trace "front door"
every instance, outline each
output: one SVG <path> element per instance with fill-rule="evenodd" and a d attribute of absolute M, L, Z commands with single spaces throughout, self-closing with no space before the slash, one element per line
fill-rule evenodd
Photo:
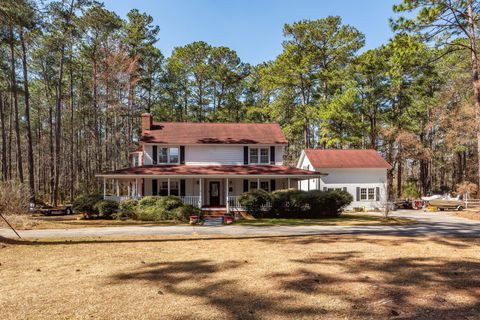
<path fill-rule="evenodd" d="M 218 181 L 210 181 L 209 184 L 210 195 L 209 204 L 212 206 L 219 206 L 220 204 L 220 182 Z"/>

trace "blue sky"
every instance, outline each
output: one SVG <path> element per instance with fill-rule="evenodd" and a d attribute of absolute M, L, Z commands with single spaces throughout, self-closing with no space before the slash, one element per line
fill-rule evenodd
<path fill-rule="evenodd" d="M 374 48 L 386 42 L 392 35 L 389 25 L 388 20 L 393 14 L 391 6 L 401 0 L 268 0 L 117 0 L 104 0 L 106 8 L 114 11 L 124 19 L 130 9 L 136 8 L 151 15 L 154 19 L 154 23 L 160 26 L 160 38 L 158 45 L 164 55 L 169 56 L 174 47 L 183 45 L 196 41 L 203 40 L 215 46 L 223 45 L 235 49 L 242 61 L 254 64 L 273 59 L 281 52 L 282 30 L 284 23 L 290 23 L 303 19 L 316 19 L 325 17 L 329 15 L 340 15 L 344 23 L 354 26 L 366 35 L 366 49 Z"/>

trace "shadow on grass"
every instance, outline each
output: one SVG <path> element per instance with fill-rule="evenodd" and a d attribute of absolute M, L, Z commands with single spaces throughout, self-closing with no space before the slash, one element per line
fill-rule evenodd
<path fill-rule="evenodd" d="M 475 319 L 480 313 L 480 262 L 459 258 L 457 262 L 440 258 L 424 258 L 420 257 L 385 259 L 365 259 L 362 252 L 356 251 L 317 254 L 312 257 L 288 260 L 296 266 L 293 271 L 281 272 L 255 273 L 255 266 L 246 261 L 232 260 L 221 262 L 208 259 L 155 263 L 147 264 L 141 267 L 114 274 L 108 281 L 108 285 L 122 285 L 127 282 L 147 282 L 157 285 L 166 294 L 181 298 L 193 298 L 201 300 L 206 307 L 210 307 L 221 313 L 224 319 L 299 318 L 393 319 Z M 266 282 L 265 288 L 255 286 L 245 285 L 245 281 Z M 252 269 L 251 280 L 243 279 L 231 275 L 248 273 Z M 455 294 L 462 294 L 465 300 L 459 301 Z M 342 272 L 332 272 L 332 267 Z M 185 317 L 190 312 L 185 309 Z M 323 272 L 327 268 L 329 272 Z"/>
<path fill-rule="evenodd" d="M 142 268 L 117 274 L 111 277 L 109 285 L 121 285 L 125 282 L 138 281 L 143 282 L 148 281 L 160 286 L 162 294 L 175 295 L 181 297 L 186 297 L 204 299 L 209 307 L 213 307 L 223 314 L 222 318 L 229 319 L 257 319 L 264 314 L 274 315 L 278 317 L 288 315 L 297 317 L 318 315 L 318 309 L 311 307 L 285 307 L 288 297 L 277 297 L 273 299 L 243 288 L 238 281 L 228 276 L 229 272 L 234 273 L 243 267 L 248 266 L 247 261 L 232 260 L 218 263 L 205 259 L 188 261 L 156 263 L 146 264 Z M 214 280 L 211 278 L 221 273 L 225 274 L 222 278 Z M 185 311 L 185 316 L 188 316 L 189 311 Z"/>

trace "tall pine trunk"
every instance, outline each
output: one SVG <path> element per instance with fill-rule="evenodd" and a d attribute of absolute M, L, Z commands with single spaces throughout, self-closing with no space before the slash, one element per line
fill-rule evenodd
<path fill-rule="evenodd" d="M 35 189 L 34 168 L 33 145 L 31 127 L 30 115 L 29 92 L 28 71 L 27 67 L 26 48 L 24 39 L 23 34 L 23 27 L 20 27 L 20 38 L 22 50 L 22 60 L 24 83 L 24 89 L 25 111 L 26 130 L 27 140 L 27 148 L 28 168 L 29 180 L 30 202 L 35 203 Z"/>
<path fill-rule="evenodd" d="M 20 127 L 19 123 L 18 100 L 17 88 L 16 77 L 15 59 L 14 40 L 14 35 L 13 28 L 14 27 L 10 26 L 10 47 L 11 69 L 11 88 L 13 96 L 13 100 L 15 123 L 16 147 L 16 159 L 18 179 L 22 183 L 24 182 L 23 171 L 22 157 L 21 142 Z"/>

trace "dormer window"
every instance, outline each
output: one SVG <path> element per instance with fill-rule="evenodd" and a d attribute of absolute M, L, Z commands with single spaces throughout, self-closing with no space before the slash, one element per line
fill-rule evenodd
<path fill-rule="evenodd" d="M 163 148 L 159 148 L 158 155 L 158 163 L 161 164 L 178 164 L 179 162 L 179 148 L 177 147 L 165 148 L 161 147 Z"/>
<path fill-rule="evenodd" d="M 261 148 L 249 148 L 249 160 L 250 164 L 268 164 L 269 162 L 269 149 L 268 147 L 265 147 Z"/>
<path fill-rule="evenodd" d="M 140 165 L 139 156 L 139 154 L 135 154 L 133 157 L 133 166 L 136 167 Z"/>

